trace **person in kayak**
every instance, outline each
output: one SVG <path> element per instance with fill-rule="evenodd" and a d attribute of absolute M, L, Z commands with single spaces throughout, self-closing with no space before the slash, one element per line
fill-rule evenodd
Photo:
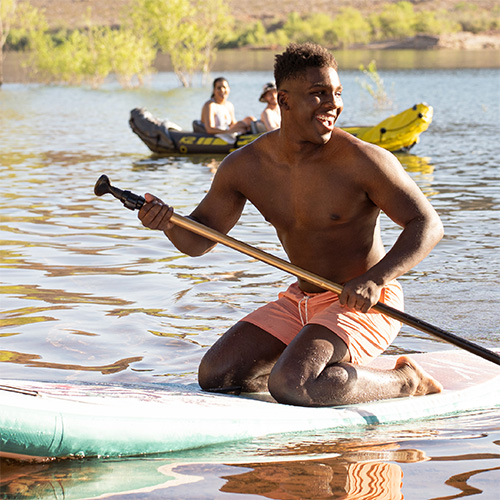
<path fill-rule="evenodd" d="M 397 334 L 401 324 L 371 309 L 379 301 L 402 307 L 402 293 L 396 279 L 424 259 L 443 236 L 443 226 L 437 213 L 394 155 L 379 147 L 362 141 L 334 126 L 343 108 L 342 87 L 333 55 L 321 46 L 308 43 L 290 45 L 276 58 L 274 70 L 282 119 L 280 129 L 268 133 L 229 155 L 221 162 L 207 194 L 191 214 L 191 218 L 225 234 L 236 224 L 248 199 L 274 227 L 291 263 L 344 286 L 339 296 L 300 279 L 277 299 L 239 321 L 219 338 L 201 360 L 198 376 L 200 385 L 206 391 L 218 391 L 236 387 L 246 392 L 268 390 L 279 403 L 306 406 L 329 406 L 440 392 L 442 385 L 426 373 L 408 356 L 400 356 L 391 370 L 375 370 L 367 366 L 368 361 L 382 352 Z M 139 216 L 144 226 L 162 231 L 181 252 L 193 256 L 202 255 L 215 246 L 214 242 L 174 225 L 170 220 L 173 208 L 147 192 Z M 380 226 L 381 211 L 403 229 L 388 253 L 383 247 Z"/>
<path fill-rule="evenodd" d="M 230 143 L 234 142 L 239 134 L 251 132 L 251 125 L 256 119 L 252 116 L 248 116 L 240 121 L 236 121 L 234 106 L 228 99 L 230 88 L 228 81 L 222 77 L 217 77 L 213 83 L 213 92 L 211 98 L 205 102 L 202 109 L 201 120 L 207 133 L 215 135 Z"/>
<path fill-rule="evenodd" d="M 261 114 L 261 119 L 267 131 L 278 129 L 280 127 L 281 117 L 280 109 L 278 104 L 277 95 L 277 89 L 274 83 L 271 82 L 264 85 L 259 101 L 267 103 L 266 107 Z"/>

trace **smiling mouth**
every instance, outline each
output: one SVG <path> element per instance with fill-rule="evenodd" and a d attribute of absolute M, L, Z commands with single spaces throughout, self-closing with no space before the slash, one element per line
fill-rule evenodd
<path fill-rule="evenodd" d="M 335 117 L 331 115 L 323 114 L 319 114 L 321 115 L 316 115 L 316 119 L 326 128 L 331 131 L 334 127 L 335 121 Z"/>

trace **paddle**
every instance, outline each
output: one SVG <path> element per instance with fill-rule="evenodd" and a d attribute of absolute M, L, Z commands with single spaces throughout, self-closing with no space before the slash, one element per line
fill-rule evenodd
<path fill-rule="evenodd" d="M 343 288 L 342 286 L 292 264 L 286 261 L 212 229 L 188 218 L 174 213 L 171 218 L 172 222 L 180 227 L 211 240 L 222 244 L 305 280 L 321 288 L 340 294 Z M 494 363 L 500 366 L 500 356 L 494 352 L 401 311 L 379 302 L 371 308 L 414 328 L 437 337 L 445 341 Z M 129 191 L 124 191 L 111 185 L 107 176 L 103 175 L 98 179 L 93 192 L 98 196 L 109 193 L 121 201 L 125 207 L 132 210 L 140 209 L 145 202 L 144 198 Z"/>

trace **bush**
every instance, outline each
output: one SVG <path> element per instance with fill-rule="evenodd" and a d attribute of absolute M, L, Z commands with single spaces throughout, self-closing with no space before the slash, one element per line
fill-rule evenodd
<path fill-rule="evenodd" d="M 337 46 L 344 48 L 356 43 L 368 43 L 371 38 L 371 28 L 370 24 L 363 16 L 360 11 L 351 7 L 342 8 L 339 14 L 332 20 L 332 28 L 334 35 L 333 43 Z"/>
<path fill-rule="evenodd" d="M 459 23 L 449 18 L 449 12 L 442 10 L 438 11 L 422 11 L 415 14 L 415 23 L 414 27 L 416 33 L 437 35 L 441 34 L 452 33 L 460 31 L 461 27 Z"/>
<path fill-rule="evenodd" d="M 405 1 L 394 4 L 389 4 L 385 6 L 382 12 L 376 17 L 378 18 L 377 27 L 380 31 L 376 36 L 379 39 L 395 39 L 414 36 L 415 34 L 415 14 L 412 3 Z"/>

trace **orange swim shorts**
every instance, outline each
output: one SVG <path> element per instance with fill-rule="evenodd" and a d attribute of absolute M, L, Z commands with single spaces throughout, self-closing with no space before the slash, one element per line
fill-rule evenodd
<path fill-rule="evenodd" d="M 264 330 L 288 345 L 306 324 L 316 324 L 324 326 L 333 332 L 345 342 L 351 355 L 351 362 L 357 364 L 366 364 L 372 359 L 380 354 L 387 348 L 397 335 L 402 323 L 373 310 L 365 313 L 340 305 L 337 294 L 329 291 L 317 293 L 306 293 L 299 288 L 298 283 L 294 283 L 286 291 L 279 294 L 278 299 L 259 308 L 242 319 Z M 397 281 L 393 281 L 383 288 L 379 301 L 402 311 L 404 307 L 403 292 L 400 285 Z"/>

